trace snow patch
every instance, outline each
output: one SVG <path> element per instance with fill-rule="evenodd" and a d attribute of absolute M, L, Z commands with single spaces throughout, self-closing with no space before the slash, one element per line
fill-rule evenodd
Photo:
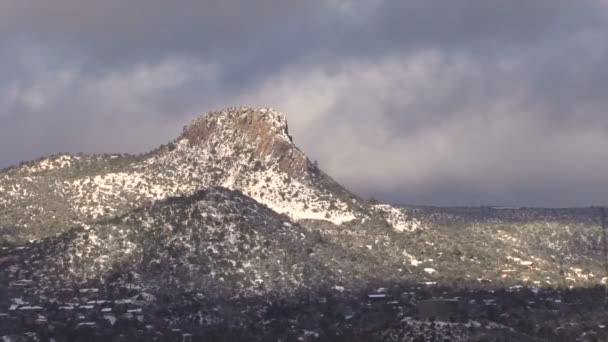
<path fill-rule="evenodd" d="M 391 226 L 396 230 L 401 232 L 406 231 L 414 231 L 421 228 L 422 226 L 421 222 L 415 218 L 409 216 L 403 211 L 405 210 L 386 204 L 378 204 L 373 206 L 376 212 L 382 215 Z"/>

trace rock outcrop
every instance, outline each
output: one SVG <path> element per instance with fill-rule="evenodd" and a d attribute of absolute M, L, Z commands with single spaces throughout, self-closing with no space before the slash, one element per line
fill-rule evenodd
<path fill-rule="evenodd" d="M 197 118 L 191 125 L 186 127 L 181 137 L 187 139 L 191 145 L 206 145 L 212 148 L 221 144 L 231 144 L 238 146 L 251 148 L 251 153 L 257 160 L 271 160 L 277 163 L 279 171 L 283 172 L 293 178 L 310 178 L 309 172 L 311 164 L 306 155 L 294 145 L 292 138 L 289 134 L 287 120 L 284 114 L 267 108 L 255 109 L 246 107 L 230 108 L 223 111 L 209 113 L 205 116 Z"/>

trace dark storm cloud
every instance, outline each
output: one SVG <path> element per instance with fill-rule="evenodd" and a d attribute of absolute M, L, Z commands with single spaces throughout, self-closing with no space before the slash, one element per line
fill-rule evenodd
<path fill-rule="evenodd" d="M 340 0 L 288 2 L 275 0 L 249 1 L 147 1 L 6 0 L 0 6 L 0 160 L 15 161 L 58 151 L 143 151 L 174 137 L 183 124 L 204 111 L 230 105 L 250 104 L 276 107 L 288 115 L 295 140 L 333 176 L 363 194 L 406 203 L 539 205 L 564 206 L 608 202 L 608 158 L 602 156 L 608 148 L 608 121 L 606 117 L 608 80 L 607 8 L 605 1 L 536 0 L 532 1 L 427 0 L 423 1 L 356 1 Z"/>

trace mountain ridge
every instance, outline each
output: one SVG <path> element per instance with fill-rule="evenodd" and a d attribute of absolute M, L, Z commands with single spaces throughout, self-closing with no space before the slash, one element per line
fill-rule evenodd
<path fill-rule="evenodd" d="M 0 174 L 0 227 L 18 233 L 10 235 L 20 241 L 46 237 L 57 233 L 70 226 L 87 224 L 104 217 L 115 216 L 149 202 L 173 196 L 188 195 L 204 187 L 219 186 L 240 191 L 280 213 L 289 215 L 294 220 L 317 220 L 328 221 L 336 225 L 355 220 L 366 220 L 376 216 L 386 220 L 398 230 L 417 229 L 422 224 L 403 210 L 390 207 L 374 207 L 358 198 L 316 167 L 294 143 L 288 132 L 287 120 L 283 114 L 268 108 L 231 107 L 220 111 L 211 112 L 194 120 L 176 139 L 148 153 L 136 156 L 121 154 L 93 155 L 58 155 L 10 168 Z"/>

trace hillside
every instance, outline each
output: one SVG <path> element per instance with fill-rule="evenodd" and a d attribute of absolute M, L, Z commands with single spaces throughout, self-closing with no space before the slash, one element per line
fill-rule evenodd
<path fill-rule="evenodd" d="M 419 232 L 420 238 L 413 248 L 414 254 L 420 254 L 420 246 L 424 246 L 425 256 L 433 262 L 411 259 L 413 263 L 438 269 L 451 269 L 462 278 L 475 279 L 481 282 L 491 282 L 506 283 L 517 282 L 534 286 L 591 286 L 602 282 L 605 275 L 601 227 L 598 209 L 589 208 L 569 209 L 542 209 L 526 208 L 512 209 L 484 207 L 454 208 L 422 207 L 409 207 L 417 216 L 422 218 L 432 229 Z"/>
<path fill-rule="evenodd" d="M 310 258 L 309 251 L 314 245 L 313 239 L 304 228 L 238 192 L 219 188 L 210 188 L 186 197 L 170 198 L 133 211 L 125 215 L 94 224 L 86 228 L 77 228 L 53 238 L 31 244 L 14 255 L 22 266 L 12 268 L 9 277 L 15 281 L 24 280 L 23 274 L 36 274 L 36 284 L 45 288 L 61 288 L 93 282 L 103 284 L 127 275 L 136 275 L 134 283 L 156 293 L 167 287 L 182 291 L 200 290 L 207 296 L 222 297 L 263 295 L 271 292 L 280 293 L 309 288 L 323 279 L 330 279 L 330 273 Z"/>
<path fill-rule="evenodd" d="M 86 225 L 101 219 L 123 214 L 150 202 L 174 196 L 189 195 L 200 189 L 217 186 L 238 190 L 273 209 L 296 220 L 323 220 L 339 225 L 348 221 L 369 219 L 376 212 L 313 165 L 303 152 L 293 144 L 284 115 L 270 109 L 257 109 L 238 107 L 210 113 L 197 119 L 183 131 L 177 139 L 145 155 L 57 155 L 6 169 L 0 175 L 0 238 L 8 242 L 20 242 L 54 235 L 76 225 Z M 416 229 L 421 223 L 400 210 L 391 207 L 388 211 L 380 210 L 377 214 L 390 213 L 387 217 L 397 230 Z"/>

